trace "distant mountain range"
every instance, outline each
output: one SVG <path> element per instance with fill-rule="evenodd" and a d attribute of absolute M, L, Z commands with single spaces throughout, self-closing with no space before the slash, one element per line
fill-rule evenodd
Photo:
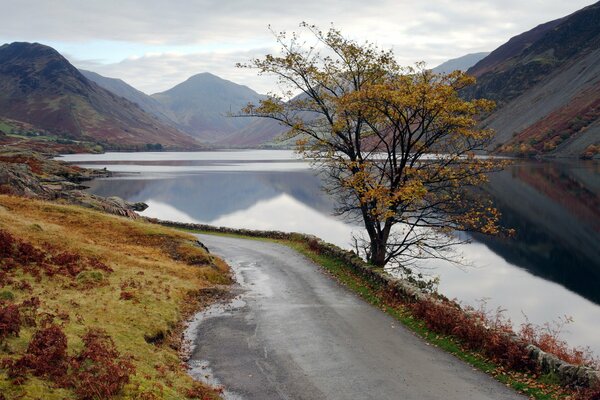
<path fill-rule="evenodd" d="M 190 136 L 164 124 L 153 116 L 145 112 L 137 105 L 101 87 L 88 79 L 82 74 L 54 49 L 37 43 L 26 43 L 17 42 L 0 46 L 0 117 L 26 123 L 64 138 L 75 140 L 84 140 L 98 143 L 109 149 L 143 149 L 159 144 L 165 148 L 179 149 L 190 148 L 200 148 L 200 143 Z"/>
<path fill-rule="evenodd" d="M 196 149 L 200 142 L 215 147 L 246 147 L 281 146 L 278 138 L 287 130 L 274 121 L 233 116 L 249 103 L 257 103 L 264 97 L 251 89 L 208 73 L 197 74 L 169 90 L 149 96 L 119 79 L 108 78 L 89 71 L 79 71 L 52 48 L 36 43 L 14 43 L 0 46 L 0 124 L 3 118 L 32 125 L 65 138 L 89 140 L 104 144 L 106 148 L 129 148 L 144 149 L 149 144 L 159 143 L 167 148 Z M 450 60 L 434 68 L 433 72 L 442 73 L 463 69 L 477 78 L 477 84 L 461 93 L 467 98 L 490 98 L 497 102 L 497 109 L 480 121 L 483 127 L 493 128 L 497 133 L 491 150 L 528 156 L 541 155 L 576 157 L 600 155 L 600 25 L 600 2 L 567 16 L 541 25 L 514 37 L 491 53 L 474 53 Z"/>
<path fill-rule="evenodd" d="M 91 71 L 81 71 L 85 76 L 104 88 L 137 104 L 145 111 L 154 115 L 162 121 L 197 138 L 198 140 L 216 147 L 258 147 L 270 142 L 285 130 L 278 123 L 244 117 L 234 117 L 249 103 L 257 103 L 265 97 L 245 86 L 234 83 L 209 73 L 200 73 L 164 92 L 148 95 L 141 92 L 119 79 L 107 78 Z"/>
<path fill-rule="evenodd" d="M 493 145 L 497 150 L 531 156 L 538 155 L 589 157 L 600 154 L 600 1 L 570 15 L 538 26 L 531 30 L 514 37 L 466 71 L 477 78 L 477 84 L 465 92 L 466 97 L 484 97 L 497 101 L 497 110 L 483 120 L 482 125 L 496 130 L 497 134 Z"/>
<path fill-rule="evenodd" d="M 489 52 L 479 52 L 477 53 L 471 53 L 457 58 L 451 59 L 443 63 L 432 69 L 433 72 L 438 73 L 449 73 L 456 70 L 463 71 L 469 70 L 468 69 L 490 54 Z"/>

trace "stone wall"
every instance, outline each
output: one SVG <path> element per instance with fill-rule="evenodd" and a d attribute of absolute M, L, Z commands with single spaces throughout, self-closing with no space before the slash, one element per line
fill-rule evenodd
<path fill-rule="evenodd" d="M 270 231 L 239 229 L 199 224 L 194 224 L 147 219 L 151 222 L 176 228 L 237 235 L 260 238 L 289 240 L 310 243 L 310 246 L 321 254 L 333 257 L 342 261 L 355 272 L 386 290 L 404 301 L 437 301 L 433 296 L 423 291 L 411 282 L 393 277 L 380 268 L 374 268 L 353 252 L 345 250 L 324 241 L 315 236 L 297 233 L 289 233 L 278 231 Z M 527 348 L 529 355 L 540 367 L 542 372 L 553 374 L 565 385 L 574 385 L 584 387 L 600 387 L 600 372 L 588 367 L 569 364 L 531 344 Z M 518 340 L 515 336 L 514 340 Z"/>

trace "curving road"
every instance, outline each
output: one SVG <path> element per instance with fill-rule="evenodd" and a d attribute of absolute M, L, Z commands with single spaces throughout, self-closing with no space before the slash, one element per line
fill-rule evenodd
<path fill-rule="evenodd" d="M 190 362 L 193 375 L 201 379 L 226 386 L 225 398 L 252 400 L 289 399 L 377 399 L 512 400 L 525 398 L 450 355 L 425 343 L 386 314 L 366 303 L 328 277 L 313 263 L 289 248 L 275 243 L 207 235 L 196 235 L 211 251 L 222 257 L 233 267 L 240 285 L 240 294 L 230 305 L 214 307 L 206 311 L 195 329 L 195 345 Z"/>

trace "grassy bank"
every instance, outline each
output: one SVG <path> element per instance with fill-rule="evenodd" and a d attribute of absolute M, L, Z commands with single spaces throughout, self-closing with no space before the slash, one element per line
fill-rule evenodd
<path fill-rule="evenodd" d="M 256 240 L 270 240 L 288 246 L 296 250 L 320 266 L 339 282 L 371 304 L 394 317 L 409 329 L 432 345 L 440 348 L 452 354 L 476 368 L 492 376 L 502 383 L 534 399 L 545 400 L 572 399 L 597 399 L 588 393 L 583 393 L 576 390 L 562 387 L 555 376 L 512 371 L 479 352 L 471 350 L 455 337 L 438 333 L 428 328 L 426 322 L 416 317 L 410 305 L 402 302 L 384 290 L 382 286 L 377 283 L 367 279 L 353 270 L 342 260 L 332 256 L 320 253 L 305 240 L 298 240 L 276 239 L 210 231 L 195 231 L 200 233 L 221 235 Z"/>
<path fill-rule="evenodd" d="M 219 296 L 219 291 L 211 288 L 230 282 L 230 272 L 224 262 L 197 247 L 193 237 L 183 232 L 140 221 L 135 221 L 78 207 L 0 195 L 0 253 L 0 350 L 0 399 L 59 399 L 98 398 L 83 389 L 80 380 L 88 377 L 91 387 L 104 377 L 119 376 L 112 388 L 98 388 L 98 392 L 111 389 L 117 398 L 146 399 L 217 398 L 218 393 L 196 383 L 187 374 L 179 355 L 182 320 Z M 36 342 L 51 341 L 53 354 L 36 352 Z M 65 339 L 67 348 L 60 351 Z"/>

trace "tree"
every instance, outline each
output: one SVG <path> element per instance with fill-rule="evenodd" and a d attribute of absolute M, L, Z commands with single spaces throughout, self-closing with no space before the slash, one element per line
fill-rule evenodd
<path fill-rule="evenodd" d="M 281 47 L 281 55 L 269 55 L 239 66 L 258 69 L 259 74 L 274 74 L 285 91 L 279 95 L 271 94 L 257 105 L 249 104 L 243 115 L 271 118 L 290 128 L 288 137 L 295 138 L 299 151 L 319 168 L 325 178 L 327 190 L 337 198 L 339 214 L 362 219 L 367 235 L 357 246 L 363 248 L 368 261 L 378 267 L 394 261 L 403 267 L 415 260 L 425 258 L 446 258 L 454 245 L 466 240 L 456 232 L 475 231 L 491 234 L 498 233 L 498 213 L 478 190 L 468 190 L 485 182 L 487 173 L 502 167 L 502 162 L 492 158 L 475 157 L 475 151 L 483 148 L 492 136 L 492 131 L 479 129 L 476 122 L 477 115 L 493 109 L 493 102 L 481 99 L 466 101 L 459 96 L 460 90 L 474 83 L 474 79 L 460 72 L 438 75 L 424 68 L 423 64 L 405 68 L 398 65 L 391 50 L 383 50 L 368 42 L 362 44 L 346 38 L 333 27 L 325 32 L 306 24 L 300 25 L 317 40 L 316 46 L 307 46 L 297 34 L 276 33 L 276 38 Z"/>

